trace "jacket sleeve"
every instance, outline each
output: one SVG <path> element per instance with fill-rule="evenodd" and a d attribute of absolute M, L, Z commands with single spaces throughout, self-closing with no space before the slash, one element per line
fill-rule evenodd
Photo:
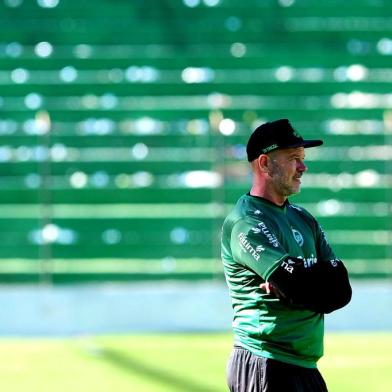
<path fill-rule="evenodd" d="M 319 224 L 315 221 L 316 229 L 316 235 L 318 259 L 317 267 L 314 274 L 319 276 L 317 280 L 320 285 L 318 292 L 317 299 L 319 303 L 319 310 L 324 313 L 329 313 L 345 306 L 350 302 L 352 295 L 352 289 L 350 284 L 348 272 L 342 260 L 336 257 L 329 244 L 327 237 Z"/>
<path fill-rule="evenodd" d="M 352 291 L 347 270 L 343 263 L 340 259 L 333 259 L 329 260 L 323 260 L 319 263 L 318 268 L 315 272 L 321 276 L 317 279 L 319 286 L 315 292 L 315 298 L 317 305 L 315 309 L 322 313 L 330 313 L 345 306 L 350 302 L 352 295 Z"/>
<path fill-rule="evenodd" d="M 230 245 L 234 260 L 238 263 L 243 265 L 251 269 L 265 280 L 267 280 L 270 274 L 279 266 L 280 262 L 288 256 L 286 251 L 279 242 L 273 227 L 269 222 L 256 220 L 247 217 L 236 222 L 231 232 L 231 236 Z"/>
<path fill-rule="evenodd" d="M 272 284 L 277 288 L 276 292 L 281 299 L 294 306 L 303 307 L 318 313 L 329 313 L 346 305 L 351 299 L 351 287 L 349 283 L 347 271 L 342 262 L 338 259 L 320 261 L 310 267 L 305 266 L 302 259 L 288 257 L 274 270 L 269 279 Z"/>
<path fill-rule="evenodd" d="M 294 305 L 302 306 L 310 310 L 320 313 L 329 313 L 343 307 L 349 303 L 352 295 L 352 291 L 347 270 L 342 261 L 335 256 L 322 229 L 318 223 L 314 220 L 315 226 L 314 230 L 317 252 L 317 262 L 310 266 L 303 263 L 301 259 L 290 258 L 284 261 L 273 273 L 270 277 L 270 281 L 279 289 L 279 293 L 283 294 L 284 298 Z"/>

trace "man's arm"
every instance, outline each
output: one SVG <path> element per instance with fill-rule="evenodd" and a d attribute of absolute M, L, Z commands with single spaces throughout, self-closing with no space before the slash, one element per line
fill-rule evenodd
<path fill-rule="evenodd" d="M 311 267 L 305 267 L 302 259 L 287 258 L 269 277 L 267 282 L 260 287 L 273 294 L 284 301 L 295 306 L 300 306 L 319 313 L 329 313 L 343 307 L 349 303 L 351 299 L 352 293 L 347 271 L 341 260 L 335 259 L 327 261 L 320 261 Z"/>
<path fill-rule="evenodd" d="M 279 243 L 274 233 L 272 226 L 268 226 L 269 238 L 259 234 L 257 228 L 258 222 L 242 221 L 234 225 L 231 235 L 231 247 L 234 259 L 239 263 L 248 267 L 264 279 L 267 283 L 261 288 L 267 288 L 284 302 L 293 306 L 297 306 L 321 313 L 328 313 L 341 307 L 348 303 L 351 297 L 351 288 L 348 282 L 347 272 L 341 261 L 335 267 L 327 261 L 320 260 L 309 268 L 305 266 L 303 259 L 291 257 Z M 323 255 L 328 256 L 334 255 L 325 251 Z"/>
<path fill-rule="evenodd" d="M 314 230 L 318 262 L 306 268 L 302 260 L 298 259 L 285 260 L 280 267 L 275 270 L 269 277 L 269 281 L 273 285 L 267 289 L 275 293 L 275 295 L 294 304 L 301 305 L 311 310 L 322 313 L 329 313 L 345 306 L 350 302 L 352 295 L 352 291 L 347 270 L 342 261 L 336 257 L 323 231 L 317 221 L 313 217 Z M 287 263 L 291 263 L 290 271 L 288 270 Z"/>

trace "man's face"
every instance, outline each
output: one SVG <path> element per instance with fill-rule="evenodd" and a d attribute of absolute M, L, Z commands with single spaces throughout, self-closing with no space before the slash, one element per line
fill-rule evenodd
<path fill-rule="evenodd" d="M 285 197 L 299 192 L 301 183 L 300 179 L 302 175 L 307 169 L 304 163 L 305 154 L 305 150 L 303 147 L 295 148 L 277 150 L 268 154 L 269 160 L 268 173 L 271 179 L 271 185 L 276 193 Z"/>

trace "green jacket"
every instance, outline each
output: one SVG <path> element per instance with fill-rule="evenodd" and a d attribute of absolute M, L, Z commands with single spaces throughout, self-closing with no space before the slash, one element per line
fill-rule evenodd
<path fill-rule="evenodd" d="M 233 325 L 236 345 L 242 346 L 256 355 L 274 359 L 284 362 L 311 368 L 316 367 L 316 363 L 323 353 L 324 315 L 286 304 L 273 295 L 267 293 L 259 287 L 273 272 L 285 257 L 290 256 L 303 259 L 305 264 L 310 266 L 320 260 L 328 260 L 336 258 L 321 228 L 309 212 L 288 202 L 282 208 L 265 199 L 248 195 L 241 197 L 233 210 L 224 221 L 222 232 L 221 252 L 226 280 L 229 287 L 234 312 Z"/>

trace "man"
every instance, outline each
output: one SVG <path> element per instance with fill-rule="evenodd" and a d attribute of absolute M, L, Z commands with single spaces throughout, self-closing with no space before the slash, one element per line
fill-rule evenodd
<path fill-rule="evenodd" d="M 222 237 L 222 258 L 226 278 L 230 291 L 234 313 L 233 324 L 235 344 L 227 366 L 228 383 L 231 392 L 326 392 L 327 387 L 316 365 L 323 352 L 324 315 L 346 305 L 351 300 L 351 289 L 346 268 L 333 252 L 322 229 L 312 215 L 304 209 L 289 202 L 287 197 L 299 192 L 303 173 L 308 169 L 304 163 L 305 149 L 323 144 L 322 140 L 304 140 L 293 128 L 287 118 L 261 125 L 252 133 L 247 144 L 247 155 L 253 175 L 253 183 L 249 193 L 242 196 L 223 224 Z"/>

